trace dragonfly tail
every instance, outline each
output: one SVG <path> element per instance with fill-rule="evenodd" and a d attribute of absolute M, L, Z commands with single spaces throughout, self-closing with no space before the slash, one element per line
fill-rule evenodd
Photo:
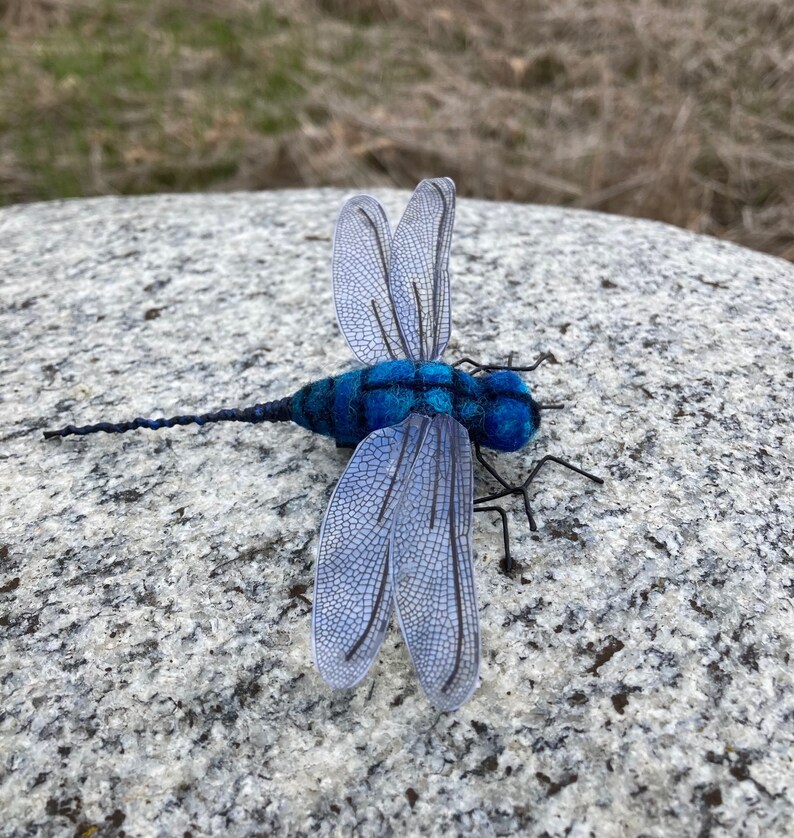
<path fill-rule="evenodd" d="M 44 431 L 44 439 L 74 435 L 82 436 L 98 432 L 113 433 L 123 433 L 140 428 L 152 430 L 192 424 L 202 425 L 213 422 L 230 421 L 253 423 L 288 421 L 292 419 L 291 396 L 276 401 L 259 404 L 246 408 L 223 409 L 216 412 L 197 415 L 185 415 L 168 418 L 149 419 L 139 418 L 130 421 L 118 423 L 101 422 L 96 424 L 79 427 L 71 425 L 58 430 Z"/>

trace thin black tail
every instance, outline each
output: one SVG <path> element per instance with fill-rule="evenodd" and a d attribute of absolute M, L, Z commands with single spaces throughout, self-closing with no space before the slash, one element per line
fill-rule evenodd
<path fill-rule="evenodd" d="M 279 400 L 241 409 L 225 409 L 212 413 L 197 415 L 187 415 L 149 420 L 142 418 L 120 423 L 101 422 L 93 425 L 78 427 L 71 425 L 59 430 L 44 431 L 45 439 L 75 435 L 82 436 L 98 432 L 113 433 L 122 433 L 141 428 L 152 430 L 179 425 L 195 424 L 200 425 L 213 422 L 232 421 L 253 423 L 291 421 L 292 417 L 291 396 Z"/>

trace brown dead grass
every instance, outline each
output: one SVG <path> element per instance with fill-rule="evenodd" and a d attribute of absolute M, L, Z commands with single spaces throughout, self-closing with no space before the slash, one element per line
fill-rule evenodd
<path fill-rule="evenodd" d="M 375 183 L 409 187 L 426 175 L 451 174 L 463 195 L 582 207 L 658 219 L 794 259 L 794 4 L 789 0 L 469 0 L 441 4 L 407 0 L 292 0 L 274 5 L 265 24 L 259 0 L 117 0 L 111 14 L 100 0 L 0 0 L 0 11 L 18 67 L 0 77 L 6 95 L 31 104 L 13 109 L 0 139 L 0 186 L 8 200 L 28 200 L 77 193 L 160 191 L 172 188 L 260 188 L 329 184 L 363 187 Z M 43 49 L 58 49 L 65 34 L 113 39 L 120 24 L 144 35 L 161 70 L 152 91 L 121 72 L 106 96 L 114 113 L 95 120 L 89 107 L 76 114 L 70 103 L 83 82 L 80 70 L 55 78 L 38 59 Z M 50 160 L 19 151 L 26 120 L 58 121 L 52 153 L 59 159 L 48 180 L 41 180 Z M 181 16 L 228 24 L 230 34 L 207 39 L 174 23 Z M 262 98 L 282 101 L 283 111 L 262 110 Z"/>

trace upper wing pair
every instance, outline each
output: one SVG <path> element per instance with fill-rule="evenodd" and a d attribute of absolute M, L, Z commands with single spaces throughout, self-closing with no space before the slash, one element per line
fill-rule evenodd
<path fill-rule="evenodd" d="M 353 353 L 366 365 L 399 358 L 408 358 L 416 361 L 437 359 L 442 355 L 450 335 L 449 254 L 455 209 L 455 186 L 450 178 L 438 178 L 421 182 L 413 194 L 393 237 L 385 211 L 377 200 L 367 195 L 355 196 L 343 206 L 336 226 L 332 263 L 334 298 L 339 325 Z"/>
<path fill-rule="evenodd" d="M 446 711 L 459 707 L 476 688 L 479 665 L 479 625 L 471 556 L 471 530 L 473 507 L 473 472 L 467 431 L 448 415 L 429 417 L 411 415 L 399 425 L 376 430 L 359 445 L 333 493 L 321 530 L 313 604 L 313 652 L 318 669 L 328 683 L 335 688 L 352 687 L 365 676 L 383 641 L 394 601 L 402 631 L 422 686 L 433 704 Z"/>

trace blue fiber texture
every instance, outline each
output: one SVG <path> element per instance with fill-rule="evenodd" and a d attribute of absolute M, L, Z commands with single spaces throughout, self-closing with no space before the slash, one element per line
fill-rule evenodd
<path fill-rule="evenodd" d="M 387 387 L 367 391 L 363 400 L 365 416 L 364 425 L 368 431 L 397 424 L 405 419 L 410 412 L 414 409 L 416 401 L 413 390 L 400 384 L 392 384 Z"/>
<path fill-rule="evenodd" d="M 494 449 L 506 451 L 515 451 L 523 447 L 536 432 L 539 421 L 539 410 L 532 411 L 532 402 L 528 387 L 516 373 L 508 371 L 499 371 L 486 376 L 482 381 L 486 394 L 486 407 L 483 423 L 485 433 L 483 444 Z"/>
<path fill-rule="evenodd" d="M 436 388 L 425 391 L 424 398 L 429 412 L 433 414 L 453 414 L 453 394 L 447 391 L 439 388 Z"/>
<path fill-rule="evenodd" d="M 497 450 L 512 451 L 522 448 L 537 430 L 539 413 L 526 385 L 516 373 L 509 371 L 497 372 L 478 378 L 443 363 L 396 360 L 314 382 L 296 392 L 291 401 L 292 420 L 311 431 L 334 437 L 339 445 L 354 446 L 375 429 L 398 424 L 411 413 L 430 416 L 441 414 L 451 415 L 467 428 L 472 441 Z"/>
<path fill-rule="evenodd" d="M 367 372 L 367 384 L 373 387 L 382 385 L 411 384 L 416 377 L 417 367 L 415 363 L 407 360 L 396 360 L 376 365 L 363 372 Z"/>

